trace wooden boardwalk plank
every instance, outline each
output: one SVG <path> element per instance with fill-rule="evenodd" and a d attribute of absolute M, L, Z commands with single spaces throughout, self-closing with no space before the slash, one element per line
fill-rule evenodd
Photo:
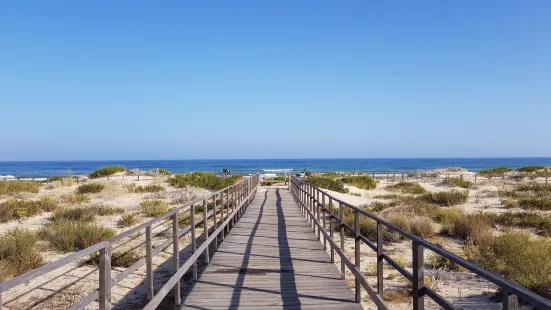
<path fill-rule="evenodd" d="M 191 290 L 183 298 L 181 309 L 363 309 L 355 301 L 354 293 L 340 277 L 339 273 L 303 216 L 288 190 L 284 189 L 269 189 L 265 192 L 259 192 L 240 220 L 226 237 L 212 257 L 211 261 Z"/>

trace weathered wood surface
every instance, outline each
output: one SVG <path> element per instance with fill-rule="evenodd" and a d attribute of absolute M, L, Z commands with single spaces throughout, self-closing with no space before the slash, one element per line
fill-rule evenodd
<path fill-rule="evenodd" d="M 212 257 L 210 264 L 200 276 L 193 288 L 188 292 L 183 292 L 183 300 L 181 309 L 307 309 L 363 309 L 355 301 L 354 293 L 341 277 L 336 267 L 331 263 L 329 255 L 325 252 L 323 246 L 313 232 L 287 189 L 269 189 L 265 192 L 259 192 L 240 220 L 226 237 Z"/>

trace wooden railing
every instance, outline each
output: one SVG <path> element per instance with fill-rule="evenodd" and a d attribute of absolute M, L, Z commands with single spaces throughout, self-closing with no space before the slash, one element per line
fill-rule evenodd
<path fill-rule="evenodd" d="M 541 296 L 523 287 L 513 283 L 425 240 L 409 233 L 393 225 L 385 220 L 336 198 L 317 187 L 291 175 L 290 189 L 314 231 L 317 230 L 318 240 L 322 234 L 325 248 L 329 242 L 331 260 L 333 264 L 335 252 L 341 259 L 341 278 L 345 279 L 345 267 L 349 269 L 355 277 L 355 285 L 356 301 L 360 303 L 361 287 L 365 290 L 379 309 L 388 309 L 383 300 L 383 265 L 385 261 L 412 283 L 413 309 L 424 309 L 424 296 L 428 297 L 445 309 L 457 309 L 430 287 L 425 286 L 424 257 L 424 250 L 428 249 L 500 287 L 502 294 L 503 309 L 517 309 L 519 297 L 525 303 L 541 309 L 551 309 L 551 300 Z M 383 238 L 385 230 L 396 232 L 406 239 L 412 242 L 412 273 L 403 268 L 384 251 Z M 377 253 L 377 291 L 371 287 L 361 270 L 360 259 L 360 248 L 362 242 Z M 375 243 L 361 234 L 360 223 L 360 216 L 368 217 L 376 222 L 377 231 Z M 346 257 L 344 245 L 345 230 L 355 236 L 354 251 L 354 263 Z M 345 212 L 353 212 L 353 227 L 345 222 Z M 340 237 L 340 246 L 333 239 L 333 234 L 335 230 L 339 231 Z M 326 216 L 329 220 L 329 231 L 326 230 Z M 338 203 L 338 207 L 333 206 Z"/>
<path fill-rule="evenodd" d="M 244 179 L 240 182 L 182 206 L 114 237 L 107 241 L 102 242 L 41 267 L 0 283 L 0 309 L 2 309 L 2 294 L 8 290 L 67 265 L 78 261 L 94 253 L 99 252 L 99 288 L 72 305 L 71 309 L 84 309 L 93 302 L 97 300 L 101 310 L 111 309 L 111 288 L 134 272 L 145 264 L 146 268 L 146 279 L 148 304 L 143 309 L 155 309 L 167 295 L 170 290 L 174 290 L 174 302 L 176 306 L 180 305 L 180 279 L 192 267 L 194 280 L 197 280 L 197 259 L 204 254 L 205 262 L 209 261 L 209 246 L 213 243 L 217 247 L 219 235 L 222 240 L 243 213 L 244 209 L 252 200 L 257 192 L 259 176 L 257 174 Z M 145 234 L 146 257 L 141 259 L 113 278 L 111 274 L 111 252 L 114 244 L 144 230 Z M 153 257 L 168 248 L 171 244 L 173 248 L 172 257 L 174 268 L 172 276 L 156 294 L 153 288 Z M 154 249 L 152 243 L 153 234 L 152 229 L 156 224 L 161 224 L 168 219 L 172 224 L 172 240 L 168 240 Z M 191 234 L 192 249 L 193 253 L 180 267 L 179 255 L 180 251 L 179 239 L 187 234 Z M 189 211 L 190 225 L 180 229 L 178 215 Z M 197 248 L 196 226 L 203 223 L 204 242 Z M 199 219 L 195 218 L 195 206 L 202 203 L 203 217 Z M 213 218 L 213 232 L 209 235 L 208 219 Z M 208 212 L 208 205 L 211 201 L 212 208 Z"/>

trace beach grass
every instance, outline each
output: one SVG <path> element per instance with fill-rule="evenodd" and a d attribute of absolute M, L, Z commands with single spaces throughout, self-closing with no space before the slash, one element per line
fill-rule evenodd
<path fill-rule="evenodd" d="M 421 185 L 417 183 L 411 182 L 402 181 L 392 185 L 388 185 L 387 189 L 393 191 L 398 191 L 405 194 L 423 194 L 427 192 L 427 190 Z"/>
<path fill-rule="evenodd" d="M 428 192 L 419 197 L 428 203 L 436 204 L 442 206 L 452 206 L 466 203 L 469 195 L 469 192 L 466 190 L 462 191 L 456 190 L 449 190 L 451 191 Z"/>
<path fill-rule="evenodd" d="M 309 176 L 304 179 L 304 181 L 313 185 L 317 187 L 325 189 L 342 193 L 348 193 L 349 190 L 344 187 L 342 180 L 330 177 L 320 176 Z"/>
<path fill-rule="evenodd" d="M 192 172 L 194 173 L 182 174 L 177 174 L 173 177 L 169 179 L 170 185 L 176 187 L 180 188 L 188 186 L 192 186 L 202 188 L 214 190 L 220 190 L 234 184 L 241 179 L 241 176 L 233 176 L 225 178 L 218 176 L 214 173 L 204 172 Z"/>
<path fill-rule="evenodd" d="M 98 193 L 102 191 L 104 189 L 105 185 L 98 183 L 90 183 L 88 184 L 84 184 L 79 186 L 76 191 L 77 194 L 94 193 Z"/>
<path fill-rule="evenodd" d="M 39 230 L 39 236 L 48 242 L 52 248 L 62 252 L 72 252 L 81 250 L 98 243 L 107 240 L 115 235 L 115 230 L 97 224 L 81 221 L 59 220 Z"/>
<path fill-rule="evenodd" d="M 38 193 L 41 187 L 42 187 L 42 183 L 34 181 L 25 181 L 16 180 L 12 181 L 0 182 L 0 195 L 10 195 L 25 192 L 34 193 Z"/>
<path fill-rule="evenodd" d="M 29 217 L 45 212 L 50 212 L 58 208 L 58 206 L 53 197 L 49 196 L 45 196 L 38 200 L 24 200 L 20 199 L 10 198 L 0 204 L 0 222 L 5 223 L 13 220 L 17 220 L 22 218 Z"/>
<path fill-rule="evenodd" d="M 145 216 L 150 217 L 157 217 L 162 215 L 170 211 L 170 208 L 168 204 L 161 200 L 157 199 L 146 199 L 148 200 L 143 200 L 140 204 L 141 211 Z"/>
<path fill-rule="evenodd" d="M 0 281 L 2 281 L 40 267 L 45 264 L 45 262 L 35 246 L 39 239 L 35 232 L 24 229 L 16 228 L 6 232 L 3 236 L 0 236 Z"/>
<path fill-rule="evenodd" d="M 342 182 L 349 184 L 358 188 L 368 190 L 375 189 L 377 185 L 377 180 L 374 179 L 368 176 L 346 176 L 342 178 Z"/>
<path fill-rule="evenodd" d="M 449 178 L 443 181 L 444 184 L 451 185 L 467 189 L 467 188 L 471 188 L 473 186 L 473 182 L 464 179 L 459 177 L 451 177 L 453 178 Z"/>

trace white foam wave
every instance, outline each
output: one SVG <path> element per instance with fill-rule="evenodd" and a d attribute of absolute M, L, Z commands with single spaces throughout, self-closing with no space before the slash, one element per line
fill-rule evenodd
<path fill-rule="evenodd" d="M 293 171 L 293 169 L 263 169 L 264 172 L 288 172 Z"/>

